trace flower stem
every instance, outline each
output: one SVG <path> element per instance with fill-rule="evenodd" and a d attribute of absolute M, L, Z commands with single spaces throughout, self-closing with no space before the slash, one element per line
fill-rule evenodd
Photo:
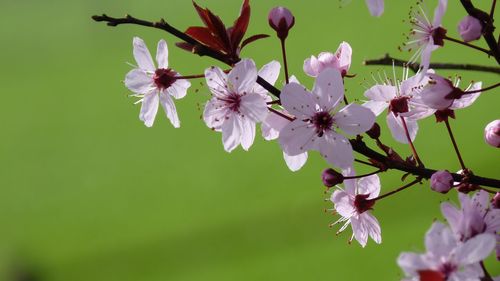
<path fill-rule="evenodd" d="M 362 175 L 350 176 L 344 176 L 344 179 L 355 179 L 362 178 L 377 174 L 383 171 L 379 169 L 380 170 L 374 171 L 374 172 Z"/>
<path fill-rule="evenodd" d="M 406 136 L 413 154 L 419 166 L 423 167 L 424 165 L 420 159 L 420 158 L 412 141 L 410 136 L 406 122 L 404 118 L 405 117 L 400 116 L 405 132 Z"/>
<path fill-rule="evenodd" d="M 175 79 L 189 79 L 204 78 L 205 76 L 204 74 L 200 74 L 198 75 L 194 75 L 180 76 L 176 76 Z"/>
<path fill-rule="evenodd" d="M 494 281 L 493 279 L 487 270 L 485 266 L 483 261 L 481 261 L 480 264 L 482 269 L 484 273 L 484 277 L 480 280 L 485 281 Z"/>
<path fill-rule="evenodd" d="M 283 39 L 279 41 L 281 41 L 281 46 L 283 58 L 284 67 L 285 71 L 285 74 L 286 84 L 289 84 L 289 77 L 287 61 L 286 51 L 285 44 L 285 40 Z"/>
<path fill-rule="evenodd" d="M 495 8 L 496 8 L 496 2 L 498 1 L 494 0 L 492 2 L 492 4 L 490 12 L 490 18 L 493 20 Z"/>
<path fill-rule="evenodd" d="M 452 142 L 456 153 L 460 163 L 462 169 L 465 170 L 466 170 L 466 166 L 465 165 L 462 157 L 458 147 L 452 131 L 451 127 L 449 123 L 449 119 L 447 118 L 446 117 L 445 122 L 448 133 Z"/>
<path fill-rule="evenodd" d="M 355 163 L 356 162 L 369 166 L 378 168 L 379 167 L 374 164 L 366 161 L 364 161 L 359 159 L 355 159 Z"/>
<path fill-rule="evenodd" d="M 460 44 L 485 53 L 488 55 L 492 55 L 490 50 L 485 49 L 468 43 L 464 42 L 460 40 L 456 39 L 446 36 L 445 35 L 444 39 Z"/>
<path fill-rule="evenodd" d="M 392 195 L 404 190 L 420 182 L 421 182 L 421 178 L 418 178 L 413 181 L 397 189 L 384 194 L 375 198 L 369 200 L 377 201 L 381 199 L 385 198 Z"/>
<path fill-rule="evenodd" d="M 500 86 L 500 83 L 499 83 L 492 85 L 488 87 L 476 90 L 469 91 L 465 91 L 464 94 L 471 94 L 483 92 L 493 89 Z"/>
<path fill-rule="evenodd" d="M 294 121 L 296 119 L 283 113 L 270 107 L 268 107 L 269 111 L 271 111 L 271 112 L 276 114 L 281 117 L 290 121 Z"/>

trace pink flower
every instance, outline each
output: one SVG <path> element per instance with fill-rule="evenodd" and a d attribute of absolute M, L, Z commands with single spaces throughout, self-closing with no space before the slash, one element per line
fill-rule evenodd
<path fill-rule="evenodd" d="M 480 93 L 466 94 L 467 91 L 475 91 L 481 89 L 482 83 L 478 82 L 471 84 L 465 91 L 465 92 L 458 88 L 459 80 L 454 84 L 449 80 L 436 74 L 428 74 L 429 82 L 420 93 L 421 99 L 424 104 L 431 108 L 438 110 L 452 109 L 452 110 L 464 108 L 469 106 L 479 97 Z"/>
<path fill-rule="evenodd" d="M 416 137 L 418 130 L 417 120 L 425 118 L 433 114 L 435 110 L 431 109 L 422 103 L 419 95 L 421 90 L 428 82 L 428 78 L 416 75 L 407 79 L 408 69 L 404 69 L 404 80 L 395 82 L 389 79 L 368 89 L 363 95 L 371 100 L 362 105 L 372 110 L 375 115 L 380 115 L 384 110 L 388 108 L 387 116 L 386 117 L 388 126 L 395 140 L 402 143 L 408 143 L 408 141 L 402 120 L 404 118 L 410 138 L 413 141 Z"/>
<path fill-rule="evenodd" d="M 482 26 L 480 21 L 474 17 L 467 15 L 460 22 L 458 26 L 458 31 L 464 42 L 468 42 L 472 41 L 477 40 L 482 36 Z"/>
<path fill-rule="evenodd" d="M 295 23 L 295 19 L 291 11 L 284 7 L 275 7 L 269 12 L 268 19 L 270 26 L 276 31 L 278 36 L 281 40 L 285 40 L 288 35 L 289 30 L 293 27 Z"/>
<path fill-rule="evenodd" d="M 296 83 L 286 84 L 281 94 L 281 101 L 284 108 L 290 113 L 294 115 L 296 119 L 288 124 L 280 131 L 279 142 L 284 152 L 291 156 L 299 155 L 309 150 L 319 150 L 322 156 L 331 164 L 343 168 L 350 167 L 354 161 L 352 148 L 348 139 L 335 131 L 337 127 L 341 129 L 348 134 L 353 135 L 360 134 L 370 129 L 374 123 L 375 117 L 369 109 L 356 104 L 351 104 L 336 112 L 336 110 L 344 95 L 344 88 L 341 75 L 338 70 L 330 68 L 320 73 L 316 80 L 312 93 L 308 92 L 304 87 Z"/>
<path fill-rule="evenodd" d="M 244 150 L 248 150 L 253 143 L 255 136 L 255 129 L 256 123 L 262 122 L 266 117 L 268 113 L 266 102 L 261 94 L 255 92 L 255 87 L 257 76 L 257 68 L 252 60 L 245 59 L 236 64 L 229 74 L 225 74 L 219 67 L 213 67 L 206 69 L 205 74 L 207 84 L 214 97 L 206 104 L 203 116 L 204 120 L 208 127 L 212 128 L 213 130 L 222 132 L 222 139 L 225 151 L 232 152 L 240 143 Z"/>
<path fill-rule="evenodd" d="M 481 190 L 474 194 L 472 198 L 465 194 L 459 192 L 459 199 L 462 207 L 459 209 L 447 202 L 441 203 L 441 210 L 456 237 L 456 239 L 463 242 L 471 239 L 483 233 L 487 233 L 496 236 L 500 241 L 500 234 L 497 233 L 500 231 L 500 209 L 495 209 L 490 206 L 490 199 L 487 192 Z M 497 247 L 497 251 L 500 251 L 500 243 Z"/>
<path fill-rule="evenodd" d="M 500 120 L 494 120 L 487 125 L 484 132 L 484 138 L 486 142 L 487 143 L 492 146 L 498 148 L 500 148 Z"/>
<path fill-rule="evenodd" d="M 431 187 L 434 191 L 442 193 L 446 193 L 453 187 L 453 183 L 454 183 L 452 175 L 447 171 L 445 170 L 441 170 L 443 171 L 438 171 L 433 174 L 432 175 L 430 180 L 431 182 Z"/>
<path fill-rule="evenodd" d="M 180 124 L 175 105 L 170 96 L 179 99 L 185 96 L 190 85 L 190 82 L 184 79 L 178 79 L 180 74 L 168 67 L 168 49 L 165 40 L 160 40 L 158 44 L 156 59 L 158 64 L 158 68 L 155 67 L 152 57 L 143 40 L 134 36 L 133 43 L 133 51 L 138 67 L 132 70 L 126 75 L 125 84 L 128 89 L 134 92 L 136 97 L 141 97 L 142 106 L 139 118 L 148 128 L 153 125 L 158 109 L 160 102 L 168 118 L 174 127 L 179 128 Z"/>
<path fill-rule="evenodd" d="M 342 233 L 350 224 L 353 231 L 350 241 L 354 238 L 360 243 L 362 247 L 366 246 L 369 235 L 376 243 L 380 244 L 382 240 L 380 226 L 378 221 L 371 213 L 371 209 L 376 202 L 369 200 L 378 197 L 380 190 L 380 178 L 376 175 L 372 175 L 358 180 L 350 179 L 344 181 L 345 190 L 340 189 L 333 192 L 330 199 L 333 202 L 335 211 L 342 217 L 333 224 L 344 223 L 337 233 Z M 347 175 L 352 176 L 354 172 L 347 172 Z"/>
<path fill-rule="evenodd" d="M 319 54 L 317 58 L 315 56 L 311 56 L 311 58 L 305 60 L 303 67 L 305 73 L 312 77 L 316 77 L 324 70 L 328 68 L 333 68 L 338 70 L 342 73 L 342 77 L 346 75 L 350 67 L 352 54 L 352 49 L 350 45 L 346 42 L 342 42 L 339 46 L 337 50 L 334 54 L 327 52 L 323 52 Z"/>
<path fill-rule="evenodd" d="M 479 264 L 479 262 L 487 258 L 495 246 L 495 239 L 493 235 L 489 234 L 481 234 L 463 243 L 458 242 L 449 228 L 436 221 L 426 235 L 425 242 L 427 252 L 425 254 L 407 253 L 403 253 L 399 256 L 397 261 L 399 266 L 403 269 L 408 281 L 432 280 L 465 281 L 463 280 L 479 281 L 484 274 Z"/>
<path fill-rule="evenodd" d="M 431 54 L 433 50 L 437 49 L 439 47 L 444 45 L 444 39 L 447 31 L 441 25 L 442 18 L 447 8 L 447 0 L 439 0 L 439 3 L 434 13 L 434 18 L 431 23 L 420 4 L 417 5 L 418 10 L 412 12 L 410 21 L 412 25 L 412 31 L 410 32 L 411 40 L 405 44 L 405 48 L 409 50 L 416 50 L 415 54 L 411 57 L 410 62 L 415 62 L 419 55 L 421 59 L 422 74 L 426 74 L 429 67 Z"/>
<path fill-rule="evenodd" d="M 383 14 L 384 10 L 384 0 L 365 0 L 366 4 L 368 7 L 371 15 L 376 17 L 380 17 Z"/>

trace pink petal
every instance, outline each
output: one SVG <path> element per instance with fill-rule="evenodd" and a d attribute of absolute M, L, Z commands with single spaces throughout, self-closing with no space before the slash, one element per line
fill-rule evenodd
<path fill-rule="evenodd" d="M 397 142 L 408 144 L 408 139 L 406 135 L 405 130 L 400 117 L 396 117 L 392 112 L 387 115 L 387 123 L 393 137 Z M 411 140 L 414 141 L 415 138 L 418 131 L 418 125 L 416 121 L 409 119 L 405 119 L 406 124 L 408 129 Z"/>
<path fill-rule="evenodd" d="M 239 94 L 247 93 L 251 92 L 256 83 L 257 77 L 257 69 L 253 60 L 247 59 L 243 59 L 235 65 L 229 74 L 228 77 L 234 90 Z"/>
<path fill-rule="evenodd" d="M 369 109 L 377 116 L 381 114 L 388 106 L 389 105 L 387 102 L 381 101 L 375 101 L 371 100 L 371 101 L 366 102 L 362 105 L 365 107 Z"/>
<path fill-rule="evenodd" d="M 428 252 L 433 254 L 435 258 L 444 257 L 448 257 L 451 252 L 453 251 L 457 244 L 457 242 L 450 229 L 443 224 L 439 222 L 434 222 L 430 230 L 426 233 L 425 242 L 426 248 Z"/>
<path fill-rule="evenodd" d="M 318 101 L 317 103 L 321 106 L 322 109 L 328 111 L 336 107 L 341 100 L 343 99 L 344 95 L 344 89 L 343 80 L 340 72 L 337 69 L 329 68 L 324 70 L 319 74 L 317 78 L 312 92 L 314 96 Z"/>
<path fill-rule="evenodd" d="M 385 102 L 389 102 L 390 101 L 396 97 L 396 87 L 388 85 L 376 85 L 368 89 L 363 95 L 373 101 Z"/>
<path fill-rule="evenodd" d="M 242 131 L 242 125 L 239 118 L 236 114 L 230 114 L 227 118 L 222 125 L 222 138 L 224 149 L 228 152 L 232 151 L 239 145 L 241 141 Z"/>
<path fill-rule="evenodd" d="M 381 186 L 380 181 L 378 175 L 370 175 L 372 176 L 364 177 L 358 180 L 358 189 L 357 193 L 360 194 L 369 194 L 371 195 L 367 198 L 370 199 L 375 198 L 379 196 Z"/>
<path fill-rule="evenodd" d="M 406 275 L 413 276 L 418 275 L 417 271 L 424 269 L 427 269 L 427 265 L 425 261 L 423 260 L 422 255 L 417 254 L 413 253 L 401 253 L 398 258 L 397 261 L 398 265 L 402 268 Z"/>
<path fill-rule="evenodd" d="M 145 95 L 142 101 L 141 111 L 139 116 L 140 120 L 144 122 L 144 124 L 148 127 L 152 127 L 157 113 L 159 104 L 159 99 L 158 94 L 155 90 L 155 92 Z"/>
<path fill-rule="evenodd" d="M 273 140 L 277 138 L 278 138 L 280 130 L 282 130 L 290 121 L 279 115 L 273 112 L 269 112 L 266 119 L 263 122 L 261 126 L 262 130 L 262 135 L 264 139 L 269 140 Z"/>
<path fill-rule="evenodd" d="M 203 115 L 203 118 L 207 126 L 212 129 L 216 131 L 220 131 L 223 123 L 225 120 L 225 116 L 228 115 L 228 109 L 224 106 L 224 102 L 222 102 L 216 98 L 213 98 L 206 104 Z"/>
<path fill-rule="evenodd" d="M 308 126 L 308 124 L 299 119 L 296 119 L 280 131 L 279 142 L 281 146 L 282 150 L 290 156 L 295 156 L 303 153 L 315 148 L 315 144 L 313 140 L 317 141 L 317 138 L 315 130 L 313 127 Z"/>
<path fill-rule="evenodd" d="M 284 159 L 289 169 L 293 172 L 295 172 L 299 170 L 304 166 L 307 161 L 308 157 L 308 153 L 306 152 L 303 153 L 295 156 L 290 156 L 283 152 Z"/>
<path fill-rule="evenodd" d="M 371 15 L 376 17 L 380 17 L 383 14 L 384 10 L 384 0 L 365 0 L 366 4 L 368 7 Z"/>
<path fill-rule="evenodd" d="M 356 135 L 364 133 L 372 127 L 375 121 L 375 115 L 371 110 L 360 105 L 354 104 L 349 104 L 334 115 L 334 122 L 346 133 L 350 135 Z"/>
<path fill-rule="evenodd" d="M 167 117 L 175 128 L 179 128 L 180 126 L 180 122 L 177 113 L 175 105 L 173 101 L 170 97 L 166 92 L 164 92 L 160 94 L 160 102 L 164 110 Z"/>
<path fill-rule="evenodd" d="M 434 49 L 434 42 L 432 38 L 433 37 L 429 37 L 429 42 L 422 46 L 423 49 L 421 55 L 421 65 L 420 65 L 422 69 L 420 73 L 422 81 L 424 79 L 427 72 L 429 68 L 430 62 L 431 54 Z"/>
<path fill-rule="evenodd" d="M 455 258 L 457 263 L 461 265 L 466 265 L 473 264 L 486 259 L 495 248 L 496 244 L 496 240 L 494 234 L 479 234 L 460 245 L 456 251 L 456 255 Z"/>
<path fill-rule="evenodd" d="M 350 143 L 348 139 L 343 136 L 332 131 L 324 133 L 323 137 L 318 139 L 319 146 L 319 150 L 322 156 L 332 165 L 342 168 L 347 168 L 352 166 L 354 160 L 353 151 Z"/>
<path fill-rule="evenodd" d="M 349 69 L 351 64 L 352 56 L 352 49 L 350 45 L 346 42 L 342 42 L 339 46 L 336 52 L 336 55 L 338 59 L 338 62 L 337 62 L 339 70 L 347 72 Z"/>
<path fill-rule="evenodd" d="M 277 61 L 271 61 L 271 62 L 262 67 L 258 74 L 261 77 L 266 81 L 272 85 L 274 85 L 278 78 L 280 73 L 281 66 L 279 62 Z M 252 92 L 257 93 L 263 95 L 267 95 L 268 91 L 258 84 L 256 83 Z"/>
<path fill-rule="evenodd" d="M 332 66 L 333 64 L 337 62 L 337 58 L 333 53 L 327 52 L 323 52 L 318 55 L 318 60 L 320 63 L 321 68 L 323 68 L 323 69 L 328 66 Z M 321 69 L 320 72 L 322 71 Z"/>
<path fill-rule="evenodd" d="M 380 225 L 377 219 L 368 211 L 360 215 L 360 219 L 362 219 L 364 225 L 367 230 L 370 237 L 378 244 L 382 243 L 381 230 Z"/>
<path fill-rule="evenodd" d="M 354 215 L 356 211 L 353 201 L 350 195 L 344 191 L 340 190 L 335 190 L 332 194 L 330 198 L 331 201 L 334 205 L 335 211 L 343 217 L 347 217 L 348 218 Z"/>
<path fill-rule="evenodd" d="M 127 73 L 125 80 L 125 84 L 127 88 L 135 93 L 140 94 L 144 94 L 148 93 L 155 88 L 155 86 L 152 78 L 146 74 L 146 72 L 140 69 L 134 69 Z"/>
<path fill-rule="evenodd" d="M 463 95 L 460 99 L 455 99 L 450 107 L 450 109 L 459 109 L 467 107 L 473 104 L 476 100 L 481 94 L 481 92 L 476 93 L 472 94 L 467 94 Z M 465 90 L 467 91 L 471 91 L 480 90 L 482 86 L 482 82 L 477 82 L 472 84 Z"/>
<path fill-rule="evenodd" d="M 309 118 L 313 116 L 316 111 L 316 104 L 313 98 L 313 95 L 306 90 L 302 85 L 295 83 L 291 83 L 284 86 L 280 96 L 282 105 L 287 111 L 294 115 L 298 118 Z"/>
<path fill-rule="evenodd" d="M 428 76 L 415 75 L 401 82 L 400 91 L 402 96 L 413 96 L 419 92 L 421 88 L 427 84 L 428 84 L 429 80 L 430 80 Z"/>
<path fill-rule="evenodd" d="M 351 217 L 351 223 L 355 239 L 359 242 L 362 247 L 365 247 L 367 243 L 368 239 L 368 231 L 362 221 L 362 220 L 355 217 Z"/>
<path fill-rule="evenodd" d="M 241 119 L 242 128 L 241 137 L 241 145 L 244 150 L 248 151 L 249 149 L 252 145 L 254 141 L 255 137 L 255 124 L 253 121 L 246 117 L 240 117 Z"/>
<path fill-rule="evenodd" d="M 442 19 L 443 16 L 446 11 L 447 7 L 447 0 L 439 0 L 439 3 L 435 10 L 434 14 L 433 27 L 438 27 L 441 25 Z"/>
<path fill-rule="evenodd" d="M 206 69 L 205 72 L 205 76 L 207 85 L 210 90 L 213 94 L 215 96 L 221 98 L 223 98 L 227 96 L 229 91 L 227 87 L 228 81 L 227 75 L 218 67 L 213 66 L 211 67 Z"/>
<path fill-rule="evenodd" d="M 168 49 L 167 44 L 163 39 L 161 40 L 160 40 L 158 44 L 157 49 L 156 59 L 158 64 L 158 68 L 163 69 L 167 69 L 168 67 Z"/>
<path fill-rule="evenodd" d="M 144 42 L 141 38 L 137 37 L 134 37 L 133 42 L 133 51 L 134 57 L 140 69 L 141 69 L 153 72 L 157 69 L 154 65 L 151 55 Z"/>
<path fill-rule="evenodd" d="M 462 219 L 460 211 L 456 209 L 453 205 L 447 202 L 445 202 L 441 204 L 441 211 L 454 233 L 457 234 L 459 233 L 460 223 L 461 219 Z"/>
<path fill-rule="evenodd" d="M 255 123 L 261 122 L 265 120 L 269 112 L 266 102 L 262 98 L 259 94 L 252 93 L 241 96 L 240 107 L 240 113 L 251 120 Z"/>
<path fill-rule="evenodd" d="M 172 96 L 177 99 L 180 99 L 186 96 L 188 88 L 192 85 L 191 84 L 188 80 L 184 79 L 179 79 L 174 82 L 168 89 L 167 87 L 167 92 Z"/>
<path fill-rule="evenodd" d="M 306 74 L 312 77 L 316 77 L 319 73 L 320 63 L 316 57 L 315 56 L 311 56 L 310 58 L 305 60 L 304 62 L 303 69 Z"/>

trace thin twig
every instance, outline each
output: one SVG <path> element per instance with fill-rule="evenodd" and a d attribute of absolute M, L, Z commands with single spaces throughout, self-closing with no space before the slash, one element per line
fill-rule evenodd
<path fill-rule="evenodd" d="M 491 73 L 500 74 L 500 67 L 484 66 L 480 65 L 466 64 L 444 63 L 431 63 L 429 67 L 433 69 L 446 69 L 461 70 L 474 71 L 487 72 Z M 364 65 L 377 65 L 392 66 L 394 61 L 394 66 L 407 67 L 416 73 L 420 68 L 420 64 L 416 63 L 409 63 L 403 60 L 391 57 L 388 53 L 385 56 L 379 59 L 372 59 L 364 61 Z"/>

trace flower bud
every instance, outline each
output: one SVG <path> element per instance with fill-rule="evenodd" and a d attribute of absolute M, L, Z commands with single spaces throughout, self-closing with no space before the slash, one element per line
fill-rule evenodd
<path fill-rule="evenodd" d="M 480 38 L 482 34 L 482 26 L 480 21 L 474 17 L 467 15 L 467 16 L 463 18 L 460 22 L 458 26 L 458 31 L 464 42 L 468 42 L 476 40 Z"/>
<path fill-rule="evenodd" d="M 494 209 L 500 209 L 500 192 L 497 192 L 495 196 L 493 198 L 491 204 Z"/>
<path fill-rule="evenodd" d="M 375 122 L 371 129 L 366 132 L 369 137 L 373 139 L 377 139 L 379 138 L 381 134 L 381 130 L 379 124 Z"/>
<path fill-rule="evenodd" d="M 325 169 L 322 174 L 322 180 L 324 185 L 329 188 L 341 183 L 344 181 L 344 176 L 336 171 L 330 168 L 326 169 Z"/>
<path fill-rule="evenodd" d="M 444 194 L 448 192 L 453 186 L 453 178 L 451 174 L 447 171 L 446 170 L 442 170 L 434 173 L 431 177 L 431 189 L 437 192 L 443 193 Z"/>
<path fill-rule="evenodd" d="M 294 26 L 295 19 L 291 11 L 284 7 L 276 7 L 271 10 L 268 16 L 269 23 L 272 28 L 277 32 L 277 36 L 282 40 L 284 40 L 287 38 L 289 30 Z"/>
<path fill-rule="evenodd" d="M 431 108 L 439 110 L 444 110 L 448 108 L 453 104 L 454 100 L 459 98 L 463 95 L 463 91 L 458 88 L 454 87 L 453 83 L 449 80 L 438 75 L 432 74 L 429 75 L 430 81 L 424 88 L 421 93 L 422 100 L 424 104 Z"/>
<path fill-rule="evenodd" d="M 492 146 L 498 148 L 500 148 L 500 120 L 495 120 L 487 125 L 485 129 L 485 133 L 484 138 L 486 142 L 487 143 Z"/>

